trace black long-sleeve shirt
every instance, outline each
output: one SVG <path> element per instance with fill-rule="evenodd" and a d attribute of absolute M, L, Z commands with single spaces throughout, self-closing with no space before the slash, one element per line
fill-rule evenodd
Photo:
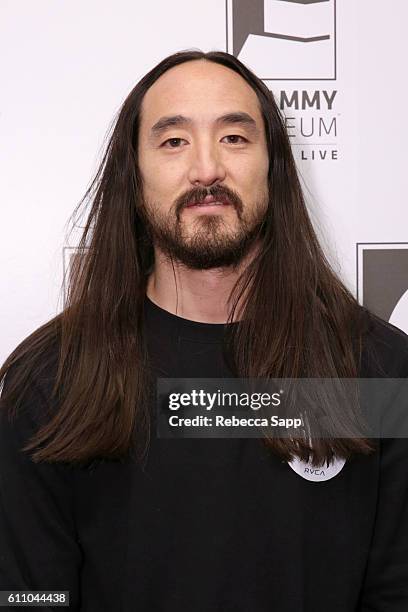
<path fill-rule="evenodd" d="M 105 460 L 88 469 L 58 464 L 36 464 L 20 449 L 36 429 L 51 389 L 44 381 L 34 381 L 20 414 L 12 424 L 0 414 L 0 590 L 70 590 L 70 609 L 85 612 L 293 612 L 408 612 L 408 439 L 382 439 L 380 450 L 372 455 L 352 457 L 335 477 L 323 482 L 311 482 L 300 476 L 256 439 L 163 439 L 152 435 L 148 461 L 144 471 L 131 460 L 119 462 Z M 223 325 L 193 322 L 167 312 L 146 298 L 146 324 L 150 357 L 157 377 L 231 377 L 220 351 Z M 361 377 L 380 377 L 368 347 L 376 350 L 386 377 L 408 377 L 408 337 L 390 325 L 376 321 L 366 337 Z"/>

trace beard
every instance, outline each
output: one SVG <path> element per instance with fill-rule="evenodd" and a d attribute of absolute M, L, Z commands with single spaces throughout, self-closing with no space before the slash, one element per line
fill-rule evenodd
<path fill-rule="evenodd" d="M 235 268 L 249 252 L 251 248 L 263 234 L 268 198 L 267 194 L 244 215 L 244 207 L 238 194 L 225 187 L 217 186 L 212 188 L 198 188 L 183 195 L 166 214 L 160 213 L 160 208 L 144 200 L 143 205 L 143 216 L 149 236 L 153 244 L 161 250 L 165 257 L 177 261 L 189 269 L 202 270 L 230 267 Z M 219 213 L 192 214 L 188 222 L 183 215 L 183 209 L 189 202 L 202 200 L 207 195 L 228 199 L 234 210 L 236 221 L 233 227 L 229 227 L 230 210 L 227 214 Z"/>

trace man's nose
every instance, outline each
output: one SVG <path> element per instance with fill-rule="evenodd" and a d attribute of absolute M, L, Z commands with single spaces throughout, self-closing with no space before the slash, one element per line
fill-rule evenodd
<path fill-rule="evenodd" d="M 200 147 L 196 146 L 191 157 L 191 164 L 189 170 L 189 179 L 191 184 L 195 185 L 198 183 L 205 185 L 210 185 L 224 180 L 226 175 L 225 168 L 218 154 L 214 149 L 214 147 L 202 144 Z"/>

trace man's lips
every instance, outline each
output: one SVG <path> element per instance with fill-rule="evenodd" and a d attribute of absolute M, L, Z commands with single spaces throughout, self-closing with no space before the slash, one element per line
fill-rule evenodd
<path fill-rule="evenodd" d="M 229 200 L 227 198 L 223 197 L 206 196 L 204 199 L 198 202 L 190 202 L 185 206 L 188 207 L 192 207 L 213 206 L 229 205 L 231 204 Z"/>

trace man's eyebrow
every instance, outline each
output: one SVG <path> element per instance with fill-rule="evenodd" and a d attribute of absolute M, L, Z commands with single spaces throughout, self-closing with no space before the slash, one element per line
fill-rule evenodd
<path fill-rule="evenodd" d="M 215 122 L 216 124 L 221 125 L 225 124 L 228 125 L 236 124 L 240 124 L 246 127 L 251 131 L 257 134 L 258 130 L 257 124 L 255 120 L 252 116 L 245 112 L 233 112 L 225 114 L 217 118 Z"/>
<path fill-rule="evenodd" d="M 230 125 L 241 124 L 256 134 L 259 131 L 255 119 L 248 114 L 249 113 L 238 111 L 240 112 L 233 112 L 227 113 L 217 118 L 214 123 L 217 125 Z M 180 127 L 190 125 L 193 123 L 191 118 L 180 115 L 175 115 L 171 116 L 165 116 L 160 118 L 151 128 L 151 134 L 153 137 L 157 137 L 167 129 L 173 127 Z"/>

